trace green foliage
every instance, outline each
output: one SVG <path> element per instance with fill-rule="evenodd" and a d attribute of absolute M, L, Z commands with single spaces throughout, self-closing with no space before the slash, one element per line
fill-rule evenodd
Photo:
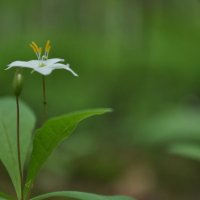
<path fill-rule="evenodd" d="M 33 147 L 28 168 L 27 178 L 25 186 L 25 191 L 26 198 L 32 186 L 33 182 L 41 167 L 48 158 L 52 152 L 58 145 L 61 142 L 65 139 L 69 137 L 78 124 L 78 123 L 87 118 L 95 115 L 99 115 L 103 114 L 107 112 L 111 112 L 111 109 L 92 109 L 94 110 L 89 110 L 77 112 L 57 117 L 49 120 L 40 128 L 36 131 L 33 142 Z M 15 109 L 16 103 L 14 99 L 10 98 L 5 98 L 0 100 L 0 114 L 1 118 L 0 123 L 0 149 L 1 147 L 0 156 L 1 160 L 5 166 L 12 180 L 16 190 L 18 197 L 18 200 L 21 195 L 20 192 L 20 181 L 17 157 L 16 134 L 16 124 L 11 122 L 16 122 L 16 114 Z M 21 139 L 22 163 L 24 164 L 27 152 L 30 145 L 31 137 L 31 132 L 34 126 L 35 122 L 34 116 L 32 112 L 25 104 L 21 102 L 19 107 L 21 108 L 20 115 L 21 116 L 20 121 L 23 126 L 21 129 Z M 46 199 L 52 197 L 65 197 L 72 198 L 80 200 L 108 200 L 106 199 L 115 200 L 132 200 L 132 198 L 121 196 L 106 196 L 87 193 L 82 192 L 68 191 L 63 192 L 57 192 L 45 194 L 31 199 L 34 200 Z M 3 193 L 0 193 L 0 200 L 13 200 L 13 198 Z M 11 109 L 14 112 L 10 112 Z"/>
<path fill-rule="evenodd" d="M 141 144 L 150 146 L 155 147 L 164 147 L 168 148 L 170 146 L 168 145 L 176 144 L 178 141 L 178 144 L 182 143 L 184 144 L 187 142 L 191 142 L 200 143 L 200 125 L 199 127 L 200 121 L 200 113 L 196 110 L 191 109 L 182 107 L 184 108 L 179 109 L 175 109 L 170 111 L 164 112 L 154 117 L 153 117 L 145 124 L 147 125 L 140 128 L 140 135 L 138 135 L 138 140 Z"/>
<path fill-rule="evenodd" d="M 0 159 L 4 165 L 8 172 L 14 185 L 18 198 L 20 195 L 20 178 L 18 164 L 17 150 L 16 137 L 16 103 L 14 99 L 12 98 L 4 98 L 0 99 Z M 24 164 L 28 150 L 30 149 L 31 141 L 31 134 L 35 124 L 35 117 L 33 113 L 30 109 L 25 103 L 21 102 L 20 103 L 20 115 L 21 117 L 20 122 L 22 126 L 20 129 L 21 133 L 21 142 L 21 153 L 22 163 Z"/>
<path fill-rule="evenodd" d="M 14 198 L 4 193 L 0 192 L 0 200 L 14 200 Z"/>
<path fill-rule="evenodd" d="M 27 178 L 25 188 L 25 196 L 28 193 L 36 176 L 44 162 L 45 162 L 52 152 L 57 146 L 57 145 L 65 139 L 69 137 L 73 130 L 75 129 L 79 122 L 89 117 L 106 113 L 111 111 L 111 109 L 93 109 L 95 110 L 90 110 L 77 112 L 61 116 L 48 120 L 40 129 L 36 130 L 36 131 L 33 143 L 33 148 L 29 164 Z"/>
<path fill-rule="evenodd" d="M 146 125 L 146 126 L 141 128 L 141 133 L 137 140 L 139 143 L 148 147 L 161 148 L 168 152 L 168 153 L 177 155 L 196 160 L 200 160 L 200 125 L 199 127 L 200 121 L 200 113 L 196 110 L 188 108 L 184 108 L 179 109 L 175 109 L 172 111 L 164 112 L 151 119 Z"/>
<path fill-rule="evenodd" d="M 182 144 L 175 144 L 169 147 L 169 148 L 168 152 L 172 154 L 178 155 L 188 158 L 200 161 L 200 144 L 196 144 L 192 143 L 190 144 L 184 143 Z"/>
<path fill-rule="evenodd" d="M 36 197 L 35 197 L 30 200 L 38 200 L 47 199 L 53 197 L 64 197 L 71 198 L 79 200 L 134 200 L 133 198 L 122 196 L 106 196 L 94 194 L 86 193 L 82 192 L 68 191 L 64 191 L 60 192 L 54 192 L 46 194 Z"/>

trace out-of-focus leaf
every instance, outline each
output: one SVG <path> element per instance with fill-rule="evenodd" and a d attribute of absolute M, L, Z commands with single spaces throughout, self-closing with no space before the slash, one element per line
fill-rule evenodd
<path fill-rule="evenodd" d="M 44 162 L 45 162 L 52 152 L 57 146 L 60 142 L 69 137 L 80 121 L 81 121 L 89 117 L 96 115 L 100 115 L 111 111 L 111 109 L 94 109 L 92 110 L 91 110 L 76 112 L 69 114 L 61 116 L 48 120 L 40 129 L 36 130 L 36 131 L 33 143 L 33 148 L 29 164 L 26 182 L 25 189 L 24 191 L 26 196 L 30 189 L 36 176 Z"/>
<path fill-rule="evenodd" d="M 199 145 L 197 144 L 186 144 L 182 143 L 184 144 L 175 144 L 171 146 L 170 147 L 168 151 L 169 153 L 182 156 L 184 157 L 193 159 L 198 160 L 200 161 L 200 143 Z"/>
<path fill-rule="evenodd" d="M 55 192 L 49 193 L 39 196 L 33 198 L 30 200 L 38 200 L 47 199 L 53 197 L 64 197 L 71 198 L 79 200 L 134 200 L 133 198 L 125 196 L 107 196 L 94 194 L 82 192 L 70 191 L 62 191 L 60 192 Z"/>
<path fill-rule="evenodd" d="M 0 200 L 14 200 L 14 198 L 9 195 L 2 192 L 0 192 Z"/>
<path fill-rule="evenodd" d="M 20 182 L 20 177 L 18 164 L 17 147 L 16 124 L 16 104 L 15 99 L 11 98 L 3 98 L 1 99 L 0 100 L 0 159 L 4 165 L 8 172 L 14 185 L 18 197 L 19 199 L 21 195 Z M 35 117 L 33 113 L 29 107 L 24 103 L 20 101 L 20 136 L 21 150 L 21 154 L 22 164 L 24 164 L 27 153 L 30 147 L 31 141 L 31 134 L 35 124 Z"/>
<path fill-rule="evenodd" d="M 155 147 L 158 146 L 163 147 L 163 146 L 178 142 L 198 142 L 200 143 L 200 112 L 194 110 L 183 108 L 183 109 L 162 113 L 151 119 L 144 125 L 140 128 L 139 134 L 136 139 L 140 144 L 146 145 L 150 145 Z"/>

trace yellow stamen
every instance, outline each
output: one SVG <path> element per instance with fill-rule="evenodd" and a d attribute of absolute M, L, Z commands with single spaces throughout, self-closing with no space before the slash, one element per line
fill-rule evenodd
<path fill-rule="evenodd" d="M 42 52 L 42 48 L 40 46 L 38 49 L 38 52 L 41 56 Z"/>
<path fill-rule="evenodd" d="M 37 45 L 33 40 L 30 45 L 30 46 L 36 54 L 38 58 L 40 58 L 42 53 L 42 48 Z M 48 54 L 51 48 L 50 44 L 50 40 L 49 39 L 46 43 L 45 48 L 45 55 L 48 59 Z"/>
<path fill-rule="evenodd" d="M 34 42 L 32 42 L 32 45 L 36 48 L 37 52 L 39 52 L 39 48 L 37 44 Z"/>
<path fill-rule="evenodd" d="M 51 45 L 50 47 L 49 45 L 48 51 L 49 53 L 51 49 Z"/>
<path fill-rule="evenodd" d="M 37 50 L 33 44 L 30 44 L 30 46 L 36 54 L 38 53 Z"/>
<path fill-rule="evenodd" d="M 50 40 L 48 40 L 45 47 L 45 52 L 48 53 L 49 53 L 49 52 L 51 48 L 50 44 Z"/>

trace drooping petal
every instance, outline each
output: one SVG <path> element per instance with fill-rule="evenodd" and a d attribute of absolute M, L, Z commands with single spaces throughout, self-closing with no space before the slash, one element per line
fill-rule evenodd
<path fill-rule="evenodd" d="M 29 68 L 33 69 L 37 68 L 39 65 L 39 61 L 37 60 L 33 60 L 29 61 L 15 61 L 9 64 L 7 68 L 6 69 L 6 70 L 11 68 L 14 67 L 16 67 Z"/>
<path fill-rule="evenodd" d="M 53 70 L 58 69 L 64 69 L 69 71 L 75 76 L 79 76 L 71 69 L 69 64 L 65 64 L 57 63 L 48 67 L 52 68 Z"/>
<path fill-rule="evenodd" d="M 47 75 L 52 74 L 50 73 L 54 70 L 48 66 L 43 66 L 45 67 L 39 67 L 35 68 L 33 72 L 35 71 L 43 75 Z"/>
<path fill-rule="evenodd" d="M 46 65 L 49 66 L 47 65 L 52 65 L 59 62 L 64 62 L 64 59 L 56 58 L 52 58 L 54 59 L 49 59 L 43 62 L 45 62 L 45 66 Z"/>

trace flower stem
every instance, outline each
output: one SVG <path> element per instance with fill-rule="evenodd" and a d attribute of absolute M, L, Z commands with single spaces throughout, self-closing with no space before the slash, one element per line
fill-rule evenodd
<path fill-rule="evenodd" d="M 46 117 L 47 109 L 47 105 L 46 90 L 46 82 L 45 77 L 46 76 L 42 75 L 42 83 L 43 97 L 43 110 L 44 120 Z"/>
<path fill-rule="evenodd" d="M 20 114 L 19 110 L 20 112 L 19 101 L 19 97 L 20 96 L 16 95 L 16 102 L 17 112 L 16 110 L 17 118 L 17 148 L 18 160 L 18 164 L 20 175 L 21 192 L 21 200 L 24 200 L 23 193 L 23 173 L 21 161 L 21 156 L 20 141 Z"/>

